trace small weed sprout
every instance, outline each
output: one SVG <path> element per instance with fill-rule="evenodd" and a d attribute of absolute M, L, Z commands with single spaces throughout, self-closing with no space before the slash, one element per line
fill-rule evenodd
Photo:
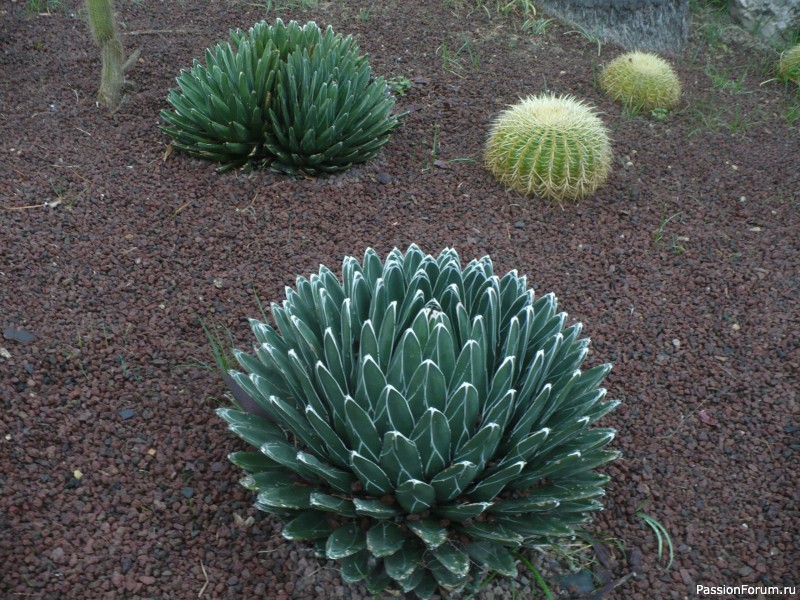
<path fill-rule="evenodd" d="M 637 508 L 636 515 L 640 518 L 652 529 L 656 536 L 657 542 L 657 551 L 659 560 L 662 560 L 664 556 L 664 547 L 666 544 L 669 554 L 669 559 L 664 570 L 669 570 L 672 565 L 674 558 L 674 550 L 671 538 L 665 527 L 655 518 L 642 512 L 649 502 L 649 500 L 644 502 Z"/>

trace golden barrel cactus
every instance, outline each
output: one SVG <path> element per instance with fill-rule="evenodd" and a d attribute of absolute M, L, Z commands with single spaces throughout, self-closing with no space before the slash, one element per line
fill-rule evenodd
<path fill-rule="evenodd" d="M 556 97 L 553 93 L 529 97 L 503 111 L 492 126 L 486 146 L 485 165 L 502 183 L 523 194 L 533 194 L 558 201 L 579 199 L 591 195 L 607 179 L 611 164 L 611 148 L 607 128 L 591 107 L 571 96 Z"/>
<path fill-rule="evenodd" d="M 784 81 L 788 82 L 792 81 L 800 85 L 800 44 L 797 44 L 782 53 L 778 66 L 778 73 L 780 78 Z"/>
<path fill-rule="evenodd" d="M 681 92 L 680 80 L 668 62 L 654 54 L 636 51 L 624 54 L 611 61 L 601 73 L 600 84 L 605 94 L 622 104 L 627 110 L 637 110 L 672 109 L 679 103 Z"/>

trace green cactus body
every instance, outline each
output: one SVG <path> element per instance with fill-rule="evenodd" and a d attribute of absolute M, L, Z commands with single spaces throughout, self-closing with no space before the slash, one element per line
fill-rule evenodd
<path fill-rule="evenodd" d="M 492 126 L 486 146 L 485 161 L 487 168 L 502 182 L 520 193 L 531 194 L 555 200 L 575 200 L 592 194 L 607 179 L 611 164 L 611 148 L 606 127 L 588 106 L 573 97 L 543 94 L 525 99 L 501 113 Z"/>
<path fill-rule="evenodd" d="M 412 245 L 405 254 L 395 248 L 384 262 L 370 248 L 361 262 L 346 256 L 340 279 L 324 266 L 308 278 L 300 277 L 282 304 L 271 304 L 275 325 L 250 321 L 257 342 L 252 354 L 234 351 L 243 371 L 229 370 L 228 380 L 239 407 L 217 410 L 231 430 L 254 448 L 230 454 L 230 460 L 247 472 L 241 484 L 257 493 L 256 507 L 284 519 L 283 536 L 293 541 L 313 540 L 320 553 L 339 562 L 345 582 L 363 581 L 374 594 L 391 585 L 425 599 L 436 591 L 459 592 L 491 570 L 510 577 L 517 573 L 512 548 L 543 546 L 569 535 L 597 509 L 608 478 L 593 471 L 619 454 L 605 449 L 615 431 L 589 427 L 616 406 L 598 386 L 610 369 L 610 364 L 580 371 L 590 340 L 580 338 L 580 323 L 568 327 L 552 293 L 537 299 L 514 270 L 499 279 L 487 256 L 462 268 L 457 252 L 447 249 L 434 258 Z"/>
<path fill-rule="evenodd" d="M 125 58 L 123 46 L 118 37 L 115 25 L 112 0 L 86 0 L 89 22 L 93 37 L 100 48 L 102 65 L 101 81 L 98 93 L 98 104 L 115 109 L 121 102 L 125 79 L 124 74 Z"/>
<path fill-rule="evenodd" d="M 600 78 L 601 87 L 606 94 L 629 110 L 637 110 L 670 109 L 676 107 L 680 100 L 681 90 L 680 81 L 671 66 L 666 61 L 654 54 L 636 51 L 624 54 L 611 61 L 602 72 Z"/>
<path fill-rule="evenodd" d="M 778 67 L 778 74 L 781 79 L 788 82 L 793 82 L 800 85 L 800 43 L 783 52 L 781 56 Z"/>

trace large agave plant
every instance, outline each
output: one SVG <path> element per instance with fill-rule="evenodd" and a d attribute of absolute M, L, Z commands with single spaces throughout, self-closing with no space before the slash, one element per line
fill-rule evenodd
<path fill-rule="evenodd" d="M 335 172 L 371 158 L 389 140 L 389 132 L 399 125 L 397 117 L 391 114 L 395 102 L 382 78 L 373 78 L 369 65 L 352 38 L 335 34 L 330 27 L 323 33 L 313 21 L 302 26 L 293 20 L 287 26 L 278 18 L 272 26 L 262 21 L 247 32 L 238 29 L 230 32 L 231 42 L 206 50 L 205 65 L 196 60 L 191 70 L 183 70 L 177 80 L 180 89 L 169 92 L 168 101 L 175 111 L 162 111 L 163 131 L 173 138 L 173 146 L 193 155 L 222 162 L 221 171 L 254 162 L 264 162 L 279 170 L 292 173 Z"/>
<path fill-rule="evenodd" d="M 593 470 L 618 456 L 605 448 L 616 432 L 590 426 L 616 406 L 598 386 L 611 368 L 607 363 L 581 372 L 590 340 L 579 339 L 580 323 L 565 328 L 566 313 L 559 313 L 552 293 L 537 299 L 515 270 L 498 279 L 488 257 L 470 262 L 463 270 L 457 253 L 448 249 L 435 258 L 412 245 L 405 254 L 394 249 L 383 264 L 373 249 L 366 252 L 363 263 L 345 257 L 341 281 L 325 266 L 308 279 L 300 277 L 282 305 L 271 304 L 276 327 L 254 320 L 250 322 L 257 341 L 254 354 L 234 351 L 244 372 L 230 371 L 228 380 L 240 407 L 217 410 L 231 430 L 256 449 L 230 454 L 230 460 L 248 473 L 241 484 L 258 493 L 256 507 L 286 520 L 282 535 L 291 540 L 314 540 L 326 557 L 341 561 L 342 577 L 348 582 L 364 581 L 374 593 L 395 582 L 402 590 L 427 599 L 437 590 L 457 592 L 489 570 L 508 576 L 517 574 L 511 549 L 551 544 L 600 509 L 607 477 Z"/>

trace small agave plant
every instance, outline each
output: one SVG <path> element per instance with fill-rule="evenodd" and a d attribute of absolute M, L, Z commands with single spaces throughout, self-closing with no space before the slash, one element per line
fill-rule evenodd
<path fill-rule="evenodd" d="M 182 70 L 177 80 L 180 89 L 170 91 L 167 100 L 174 110 L 160 112 L 165 125 L 160 129 L 173 139 L 172 146 L 198 157 L 220 161 L 224 170 L 260 162 L 282 172 L 314 174 L 341 171 L 370 159 L 388 142 L 390 132 L 399 126 L 398 117 L 392 114 L 394 100 L 384 79 L 373 77 L 370 66 L 351 36 L 344 37 L 328 27 L 324 32 L 312 21 L 303 25 L 278 19 L 271 25 L 261 21 L 246 32 L 239 29 L 231 31 L 231 42 L 205 51 L 205 63 L 196 60 L 191 70 Z"/>
<path fill-rule="evenodd" d="M 232 453 L 229 458 L 247 473 L 241 484 L 258 493 L 256 507 L 284 519 L 283 536 L 290 540 L 314 540 L 320 553 L 340 562 L 344 581 L 363 582 L 375 594 L 393 585 L 420 598 L 429 598 L 436 592 L 457 593 L 490 571 L 516 576 L 515 548 L 547 546 L 569 535 L 598 508 L 608 477 L 594 470 L 619 456 L 605 448 L 616 432 L 590 426 L 616 406 L 598 386 L 612 367 L 606 363 L 581 372 L 590 340 L 580 338 L 581 324 L 568 327 L 552 293 L 537 299 L 515 270 L 497 278 L 488 256 L 462 267 L 456 251 L 447 248 L 436 259 L 412 245 L 405 254 L 395 248 L 384 262 L 369 248 L 362 263 L 346 256 L 340 280 L 327 268 L 287 289 L 284 303 L 270 305 L 276 327 L 252 319 L 251 323 L 257 342 L 253 354 L 233 351 L 244 372 L 229 371 L 227 379 L 239 407 L 217 410 L 232 431 L 256 449 Z"/>

